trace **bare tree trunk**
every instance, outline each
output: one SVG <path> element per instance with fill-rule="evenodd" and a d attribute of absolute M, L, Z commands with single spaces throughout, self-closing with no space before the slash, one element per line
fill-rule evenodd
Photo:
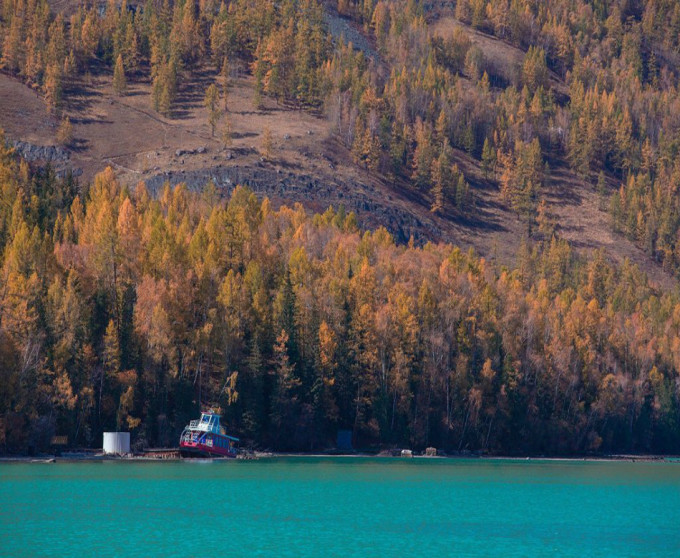
<path fill-rule="evenodd" d="M 446 414 L 447 428 L 450 429 L 451 427 L 451 412 L 450 389 L 450 379 L 447 375 L 446 382 Z"/>
<path fill-rule="evenodd" d="M 391 428 L 392 432 L 394 429 L 395 412 L 396 404 L 397 394 L 396 390 L 394 391 L 393 400 L 392 411 Z"/>
<path fill-rule="evenodd" d="M 467 406 L 465 419 L 464 422 L 463 429 L 461 437 L 459 444 L 458 451 L 461 451 L 463 443 L 467 428 L 469 415 L 470 408 L 469 403 Z"/>
<path fill-rule="evenodd" d="M 484 449 L 487 450 L 488 448 L 488 444 L 492 427 L 494 420 L 495 416 L 490 418 L 489 427 L 487 433 L 486 439 L 485 440 Z"/>

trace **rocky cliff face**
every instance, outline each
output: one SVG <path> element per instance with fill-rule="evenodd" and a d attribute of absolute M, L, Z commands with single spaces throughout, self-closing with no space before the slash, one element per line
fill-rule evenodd
<path fill-rule="evenodd" d="M 69 160 L 70 156 L 67 150 L 59 146 L 41 146 L 22 141 L 14 141 L 13 145 L 17 153 L 30 162 L 38 161 L 51 162 L 64 162 Z"/>
<path fill-rule="evenodd" d="M 14 141 L 12 144 L 17 154 L 24 158 L 27 162 L 42 164 L 50 164 L 58 176 L 64 176 L 70 171 L 75 177 L 83 174 L 81 169 L 71 164 L 69 151 L 61 146 L 45 145 L 37 145 L 23 141 Z"/>
<path fill-rule="evenodd" d="M 412 235 L 416 241 L 438 240 L 442 233 L 433 222 L 426 222 L 394 197 L 390 199 L 372 189 L 370 185 L 329 177 L 321 179 L 307 174 L 299 174 L 253 165 L 237 166 L 220 166 L 193 171 L 164 172 L 146 180 L 145 184 L 152 194 L 157 194 L 165 182 L 174 185 L 184 182 L 190 190 L 200 190 L 211 180 L 224 195 L 228 196 L 236 185 L 246 185 L 259 196 L 269 198 L 275 205 L 301 203 L 306 209 L 317 212 L 324 212 L 330 205 L 337 209 L 343 205 L 347 212 L 356 212 L 361 228 L 375 228 L 383 225 L 399 242 L 407 242 Z"/>

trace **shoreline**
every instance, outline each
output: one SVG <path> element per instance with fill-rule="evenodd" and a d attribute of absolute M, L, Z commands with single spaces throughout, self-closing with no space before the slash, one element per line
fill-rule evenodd
<path fill-rule="evenodd" d="M 0 456 L 0 463 L 43 463 L 110 462 L 175 462 L 236 461 L 287 458 L 335 459 L 342 458 L 392 460 L 461 460 L 510 461 L 525 462 L 529 461 L 552 462 L 649 462 L 680 463 L 680 455 L 619 454 L 596 456 L 515 456 L 493 455 L 480 456 L 476 455 L 418 455 L 404 456 L 355 452 L 351 453 L 334 453 L 262 452 L 242 453 L 237 458 L 211 457 L 199 457 L 193 458 L 171 457 L 162 458 L 146 456 L 142 454 L 112 455 L 97 453 L 65 452 L 61 455 L 49 454 L 41 454 L 36 456 L 18 455 Z"/>

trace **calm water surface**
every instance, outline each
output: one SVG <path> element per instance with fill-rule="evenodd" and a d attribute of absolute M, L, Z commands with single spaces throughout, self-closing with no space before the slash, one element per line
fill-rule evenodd
<path fill-rule="evenodd" d="M 680 556 L 680 463 L 575 462 L 480 460 L 403 460 L 351 458 L 280 458 L 255 461 L 146 463 L 132 462 L 32 464 L 0 464 L 0 556 L 12 556 L 350 556 Z"/>

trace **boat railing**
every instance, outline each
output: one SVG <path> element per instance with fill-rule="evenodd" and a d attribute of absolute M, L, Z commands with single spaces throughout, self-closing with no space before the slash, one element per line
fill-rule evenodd
<path fill-rule="evenodd" d="M 197 428 L 199 424 L 199 420 L 191 420 L 190 423 L 189 427 L 193 429 Z"/>

